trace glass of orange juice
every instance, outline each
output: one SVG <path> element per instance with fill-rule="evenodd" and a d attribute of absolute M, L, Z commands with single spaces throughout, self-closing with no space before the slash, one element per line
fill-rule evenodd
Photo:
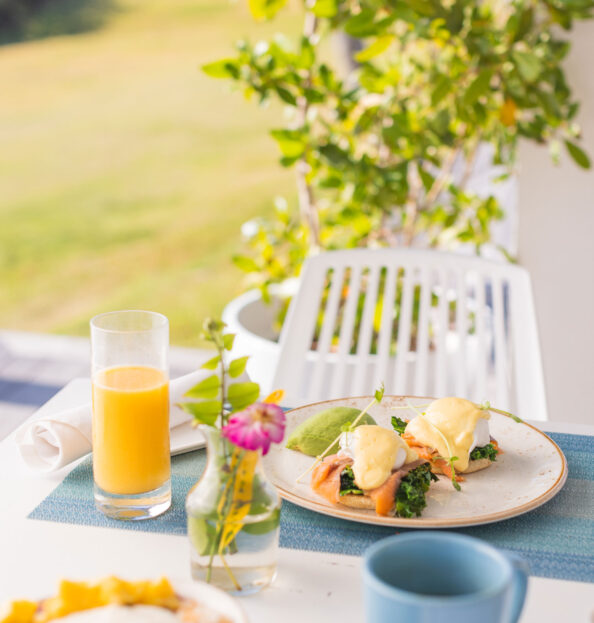
<path fill-rule="evenodd" d="M 168 359 L 169 325 L 166 317 L 156 312 L 130 310 L 105 313 L 91 319 L 92 369 L 92 430 L 94 493 L 96 506 L 109 517 L 128 520 L 148 519 L 165 512 L 171 505 Z"/>

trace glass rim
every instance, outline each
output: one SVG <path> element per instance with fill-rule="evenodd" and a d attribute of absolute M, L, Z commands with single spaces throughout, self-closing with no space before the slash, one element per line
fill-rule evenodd
<path fill-rule="evenodd" d="M 119 310 L 101 313 L 94 316 L 90 319 L 90 324 L 91 330 L 97 330 L 102 332 L 115 334 L 148 333 L 155 330 L 161 329 L 169 325 L 168 318 L 163 314 L 158 312 L 134 309 L 129 309 L 125 310 Z M 127 314 L 140 314 L 157 319 L 159 322 L 148 328 L 144 329 L 117 329 L 102 327 L 98 323 L 101 319 L 106 317 Z"/>

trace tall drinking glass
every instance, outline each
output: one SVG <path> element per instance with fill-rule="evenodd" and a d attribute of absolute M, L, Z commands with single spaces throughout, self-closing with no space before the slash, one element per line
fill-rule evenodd
<path fill-rule="evenodd" d="M 154 517 L 168 509 L 171 503 L 169 417 L 168 345 L 169 337 L 168 319 L 159 313 L 131 310 L 106 313 L 94 317 L 91 322 L 92 368 L 92 397 L 93 409 L 92 430 L 94 493 L 96 505 L 107 516 L 118 519 L 136 520 Z"/>

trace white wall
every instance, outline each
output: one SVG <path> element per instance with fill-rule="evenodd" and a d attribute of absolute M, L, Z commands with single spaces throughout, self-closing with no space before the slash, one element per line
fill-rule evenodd
<path fill-rule="evenodd" d="M 594 170 L 585 171 L 578 168 L 567 155 L 559 167 L 553 165 L 546 149 L 525 143 L 520 148 L 519 245 L 519 262 L 529 270 L 532 276 L 539 327 L 550 419 L 594 424 Z M 572 50 L 566 64 L 569 85 L 582 105 L 578 119 L 584 134 L 583 144 L 594 163 L 594 23 L 580 23 L 571 34 Z"/>

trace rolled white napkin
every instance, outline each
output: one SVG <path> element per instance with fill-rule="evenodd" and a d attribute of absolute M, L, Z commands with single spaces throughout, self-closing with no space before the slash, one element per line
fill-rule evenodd
<path fill-rule="evenodd" d="M 91 402 L 28 422 L 18 429 L 15 436 L 22 458 L 31 469 L 42 472 L 56 471 L 92 451 L 92 411 Z M 191 416 L 176 405 L 190 388 L 214 372 L 206 370 L 199 370 L 170 381 L 170 428 L 174 428 L 191 420 Z"/>

